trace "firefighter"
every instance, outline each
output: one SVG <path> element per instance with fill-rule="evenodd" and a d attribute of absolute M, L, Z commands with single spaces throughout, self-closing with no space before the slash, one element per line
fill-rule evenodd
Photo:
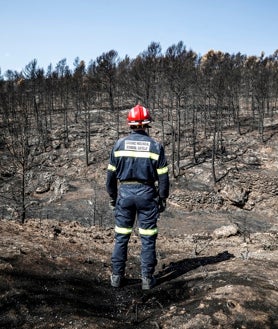
<path fill-rule="evenodd" d="M 112 265 L 111 286 L 118 288 L 123 284 L 127 257 L 128 244 L 136 218 L 139 226 L 139 233 L 141 240 L 141 271 L 142 289 L 147 290 L 153 288 L 156 283 L 154 273 L 157 262 L 156 255 L 157 221 L 159 217 L 159 213 L 165 210 L 166 206 L 166 200 L 169 194 L 169 183 L 168 168 L 163 146 L 148 135 L 147 128 L 151 128 L 149 125 L 152 121 L 149 110 L 138 104 L 129 111 L 127 121 L 130 128 L 130 134 L 126 137 L 119 139 L 115 144 L 110 154 L 109 164 L 107 170 L 106 188 L 110 198 L 110 206 L 113 208 L 115 216 L 115 241 L 114 248 L 111 259 Z"/>

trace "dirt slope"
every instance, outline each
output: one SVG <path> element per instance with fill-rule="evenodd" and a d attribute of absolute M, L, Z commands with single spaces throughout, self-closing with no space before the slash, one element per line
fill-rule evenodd
<path fill-rule="evenodd" d="M 157 246 L 158 264 L 156 274 L 158 285 L 152 291 L 142 292 L 140 285 L 140 239 L 135 231 L 130 242 L 126 285 L 119 290 L 110 288 L 110 258 L 113 246 L 113 216 L 107 209 L 108 197 L 104 187 L 107 164 L 107 155 L 94 159 L 90 167 L 84 166 L 84 152 L 78 139 L 73 139 L 71 149 L 58 148 L 45 164 L 45 172 L 41 173 L 32 189 L 32 197 L 41 203 L 41 208 L 33 209 L 29 218 L 41 218 L 29 220 L 23 225 L 14 220 L 14 211 L 8 216 L 11 220 L 0 219 L 0 329 L 13 329 L 61 329 L 129 328 L 194 329 L 209 328 L 226 329 L 244 328 L 251 329 L 278 329 L 278 223 L 277 218 L 278 208 L 277 197 L 278 193 L 277 154 L 278 127 L 277 122 L 270 132 L 268 143 L 260 143 L 256 135 L 227 136 L 230 152 L 217 162 L 217 177 L 222 179 L 216 184 L 212 183 L 210 159 L 195 166 L 182 159 L 179 179 L 171 179 L 171 191 L 167 209 L 159 221 L 159 234 Z M 104 138 L 102 129 L 99 136 L 95 136 L 95 143 Z"/>
<path fill-rule="evenodd" d="M 135 231 L 130 242 L 126 285 L 119 289 L 111 288 L 109 283 L 110 267 L 110 257 L 113 245 L 113 228 L 85 227 L 76 222 L 63 222 L 30 220 L 22 226 L 19 222 L 1 220 L 0 233 L 0 328 L 45 328 L 89 329 L 102 328 L 186 328 L 190 329 L 211 328 L 265 328 L 278 328 L 278 280 L 277 273 L 278 251 L 278 229 L 275 224 L 266 232 L 251 233 L 247 236 L 239 233 L 236 226 L 225 226 L 209 232 L 187 234 L 181 231 L 168 230 L 169 224 L 163 216 L 159 223 L 160 231 L 158 242 L 158 263 L 156 275 L 159 284 L 151 291 L 143 292 L 140 287 L 140 239 Z"/>

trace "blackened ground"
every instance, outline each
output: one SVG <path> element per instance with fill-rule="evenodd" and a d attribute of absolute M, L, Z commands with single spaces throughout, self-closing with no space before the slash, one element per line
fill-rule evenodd
<path fill-rule="evenodd" d="M 273 329 L 278 327 L 277 250 L 278 252 L 277 231 L 258 233 L 250 233 L 249 238 L 239 235 L 214 240 L 210 234 L 177 234 L 169 236 L 163 226 L 158 241 L 158 265 L 156 275 L 158 285 L 150 291 L 141 291 L 140 273 L 140 240 L 135 232 L 131 238 L 126 272 L 127 276 L 124 286 L 118 289 L 110 287 L 110 257 L 113 244 L 113 228 L 84 227 L 78 223 L 31 220 L 24 225 L 11 221 L 1 221 L 0 264 L 0 328 L 34 328 L 38 329 L 59 328 L 73 329 L 94 328 L 164 328 L 226 328 L 269 328 Z"/>

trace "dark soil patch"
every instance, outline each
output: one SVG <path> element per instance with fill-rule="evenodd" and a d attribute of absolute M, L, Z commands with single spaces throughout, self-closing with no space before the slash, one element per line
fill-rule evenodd
<path fill-rule="evenodd" d="M 251 233 L 251 239 L 247 244 L 240 235 L 223 239 L 212 240 L 208 235 L 187 235 L 183 233 L 169 236 L 160 234 L 158 241 L 158 254 L 159 262 L 156 274 L 158 285 L 150 291 L 142 291 L 140 277 L 140 243 L 136 234 L 131 238 L 125 286 L 118 289 L 110 287 L 110 257 L 113 244 L 113 230 L 96 227 L 85 227 L 77 223 L 45 221 L 29 221 L 23 226 L 11 221 L 1 221 L 0 263 L 0 327 L 4 329 L 13 328 L 29 329 L 68 328 L 120 328 L 161 328 L 165 329 L 176 328 L 277 328 L 278 321 L 277 254 L 277 233 Z M 264 248 L 271 244 L 274 248 Z"/>

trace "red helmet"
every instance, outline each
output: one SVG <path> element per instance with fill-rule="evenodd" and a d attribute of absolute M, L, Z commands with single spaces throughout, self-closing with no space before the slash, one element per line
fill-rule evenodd
<path fill-rule="evenodd" d="M 138 104 L 130 110 L 128 114 L 127 121 L 129 126 L 139 126 L 148 125 L 152 120 L 151 116 L 150 115 L 149 110 L 141 105 Z"/>

